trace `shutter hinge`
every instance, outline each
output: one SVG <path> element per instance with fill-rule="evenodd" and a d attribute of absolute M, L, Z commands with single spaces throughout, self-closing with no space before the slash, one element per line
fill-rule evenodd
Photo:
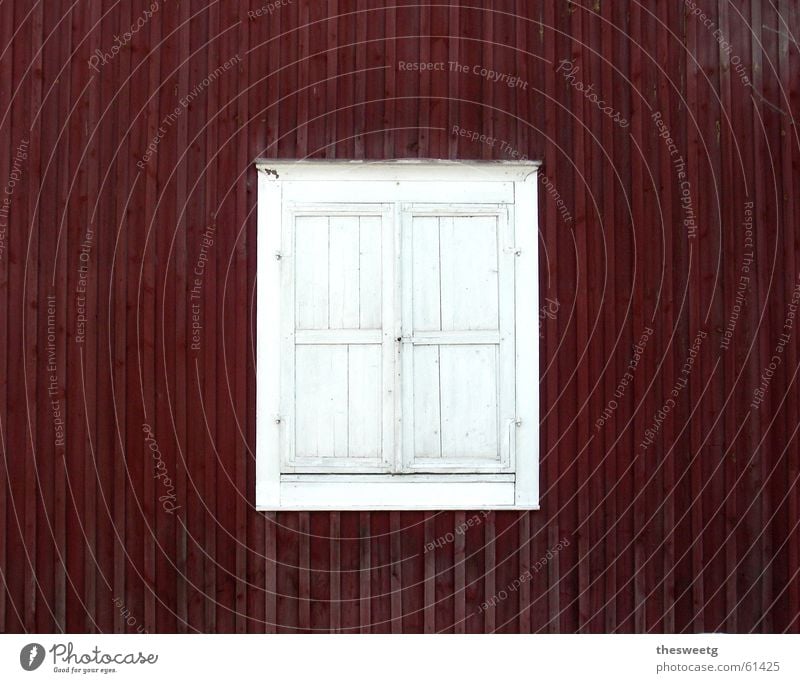
<path fill-rule="evenodd" d="M 518 248 L 514 245 L 510 246 L 505 247 L 503 251 L 506 253 L 510 253 L 516 256 L 520 256 L 522 252 L 522 250 Z"/>

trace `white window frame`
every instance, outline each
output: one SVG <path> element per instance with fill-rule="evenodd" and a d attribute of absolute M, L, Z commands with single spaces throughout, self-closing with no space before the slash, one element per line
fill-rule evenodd
<path fill-rule="evenodd" d="M 256 438 L 256 508 L 260 510 L 352 510 L 539 509 L 539 388 L 537 171 L 539 162 L 493 161 L 310 161 L 258 160 L 257 383 Z M 293 390 L 291 364 L 282 356 L 287 316 L 282 314 L 293 298 L 285 264 L 287 229 L 292 211 L 314 211 L 308 204 L 369 204 L 374 211 L 384 211 L 388 204 L 394 212 L 393 225 L 401 226 L 401 205 L 420 205 L 435 213 L 437 204 L 448 212 L 458 205 L 499 205 L 513 227 L 513 244 L 504 246 L 515 254 L 514 283 L 514 352 L 515 420 L 508 425 L 508 439 L 514 441 L 514 457 L 502 473 L 429 472 L 328 474 L 282 471 L 281 458 L 289 438 L 286 420 L 282 412 L 285 390 Z M 393 411 L 395 458 L 404 463 L 401 397 L 395 393 Z M 402 307 L 402 280 L 401 243 L 397 236 L 390 276 L 396 287 L 394 306 Z M 385 325 L 383 332 L 395 346 L 394 361 L 399 384 L 402 373 L 403 329 Z M 403 318 L 395 313 L 392 320 Z"/>

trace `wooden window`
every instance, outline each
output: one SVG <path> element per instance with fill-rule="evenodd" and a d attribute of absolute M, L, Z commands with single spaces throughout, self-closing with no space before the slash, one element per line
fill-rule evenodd
<path fill-rule="evenodd" d="M 257 508 L 267 510 L 310 509 L 536 509 L 538 505 L 538 315 L 536 165 L 528 162 L 281 162 L 259 161 L 257 366 Z"/>

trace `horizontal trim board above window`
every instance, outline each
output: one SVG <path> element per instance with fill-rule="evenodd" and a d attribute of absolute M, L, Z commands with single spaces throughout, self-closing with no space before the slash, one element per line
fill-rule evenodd
<path fill-rule="evenodd" d="M 286 202 L 306 202 L 310 200 L 326 203 L 364 201 L 371 203 L 379 202 L 388 203 L 404 202 L 445 203 L 465 203 L 471 201 L 496 204 L 510 204 L 514 202 L 514 184 L 510 182 L 464 181 L 446 183 L 451 186 L 444 193 L 440 184 L 422 181 L 378 181 L 364 180 L 356 182 L 345 180 L 321 183 L 311 183 L 300 181 L 290 181 L 283 183 L 283 197 Z"/>
<path fill-rule="evenodd" d="M 366 160 L 300 160 L 258 159 L 255 166 L 274 180 L 289 181 L 329 181 L 335 172 L 339 178 L 349 181 L 358 180 L 388 180 L 459 181 L 470 180 L 523 182 L 541 166 L 540 161 L 479 160 L 444 160 L 408 159 L 372 161 Z"/>

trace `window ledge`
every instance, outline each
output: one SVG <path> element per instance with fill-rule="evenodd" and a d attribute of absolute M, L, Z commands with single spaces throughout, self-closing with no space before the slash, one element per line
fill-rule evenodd
<path fill-rule="evenodd" d="M 408 510 L 459 510 L 476 509 L 537 510 L 538 505 L 517 501 L 518 493 L 513 475 L 478 476 L 460 476 L 450 475 L 282 475 L 278 486 L 257 501 L 257 509 L 263 511 Z"/>

